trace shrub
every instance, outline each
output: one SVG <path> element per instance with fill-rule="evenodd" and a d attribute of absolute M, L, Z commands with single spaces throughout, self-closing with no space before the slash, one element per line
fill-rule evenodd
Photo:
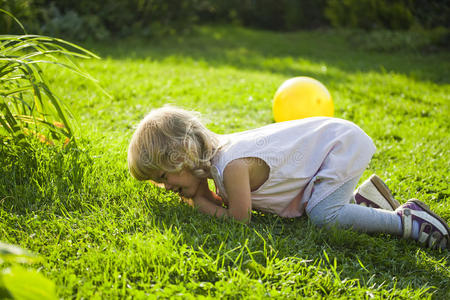
<path fill-rule="evenodd" d="M 327 26 L 367 29 L 381 29 L 406 30 L 418 24 L 426 29 L 438 27 L 449 28 L 450 6 L 443 0 L 182 0 L 105 0 L 101 1 L 81 0 L 0 0 L 1 7 L 6 7 L 18 16 L 37 33 L 77 40 L 98 39 L 136 35 L 147 37 L 160 36 L 188 31 L 197 23 L 235 23 L 247 26 L 272 30 L 285 30 L 312 29 Z M 0 20 L 0 31 L 11 33 L 13 24 L 8 19 Z"/>
<path fill-rule="evenodd" d="M 388 52 L 386 51 L 409 50 L 417 51 L 430 44 L 431 42 L 430 36 L 424 32 L 410 31 L 396 31 L 379 29 L 368 32 L 362 31 L 357 31 L 353 30 L 348 33 L 348 41 L 355 47 L 363 50 Z"/>
<path fill-rule="evenodd" d="M 41 23 L 46 24 L 51 20 L 51 26 L 46 26 L 42 27 L 43 33 L 52 34 L 53 32 L 59 36 L 73 36 L 78 39 L 82 40 L 87 38 L 98 39 L 103 39 L 110 36 L 119 37 L 131 34 L 149 36 L 154 36 L 189 30 L 195 21 L 194 8 L 195 0 L 177 1 L 179 0 L 110 0 L 98 1 L 82 0 L 78 1 L 62 0 L 56 2 L 45 0 L 41 0 L 41 7 L 53 7 L 53 12 L 46 16 L 44 11 Z M 58 28 L 62 32 L 57 32 Z"/>
<path fill-rule="evenodd" d="M 325 11 L 325 15 L 333 26 L 338 27 L 345 27 L 367 29 L 386 29 L 403 30 L 411 28 L 414 23 L 414 18 L 411 12 L 409 0 L 329 0 Z"/>
<path fill-rule="evenodd" d="M 414 0 L 411 7 L 412 13 L 415 17 L 419 24 L 425 28 L 429 29 L 434 28 L 450 28 L 450 4 L 448 0 Z"/>
<path fill-rule="evenodd" d="M 324 18 L 323 11 L 327 0 L 260 0 L 256 1 L 250 0 L 199 0 L 196 9 L 196 14 L 201 22 L 228 22 L 239 23 L 246 26 L 275 30 L 283 30 L 308 29 L 320 27 L 328 24 L 327 20 Z"/>
<path fill-rule="evenodd" d="M 324 10 L 326 6 L 326 0 L 305 0 L 301 1 L 295 0 L 286 0 L 285 13 L 285 28 L 289 30 L 298 29 L 312 29 L 330 25 L 324 15 Z"/>
<path fill-rule="evenodd" d="M 40 15 L 42 19 L 43 24 L 40 28 L 41 32 L 47 35 L 64 37 L 65 39 L 76 40 L 89 40 L 87 39 L 101 40 L 110 36 L 109 31 L 104 26 L 99 17 L 95 15 L 81 15 L 74 10 L 70 10 L 63 12 L 52 3 L 48 9 L 42 10 Z"/>

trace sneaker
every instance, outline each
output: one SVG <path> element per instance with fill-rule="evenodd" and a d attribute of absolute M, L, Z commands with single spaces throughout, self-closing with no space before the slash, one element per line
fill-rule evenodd
<path fill-rule="evenodd" d="M 354 193 L 353 197 L 351 202 L 359 205 L 392 211 L 394 211 L 401 204 L 393 197 L 391 192 L 387 186 L 382 180 L 381 178 L 374 174 L 372 176 L 361 184 Z"/>
<path fill-rule="evenodd" d="M 444 249 L 450 247 L 450 243 L 449 236 L 450 230 L 446 222 L 439 216 L 435 213 L 431 211 L 429 207 L 424 203 L 416 199 L 412 199 L 396 209 L 397 214 L 401 217 L 403 230 L 403 238 L 412 238 L 413 222 L 414 221 L 418 222 L 419 231 L 415 239 L 421 244 L 430 248 L 437 248 Z"/>

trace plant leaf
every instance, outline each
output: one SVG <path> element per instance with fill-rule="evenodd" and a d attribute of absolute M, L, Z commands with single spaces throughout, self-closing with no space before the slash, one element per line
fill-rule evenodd
<path fill-rule="evenodd" d="M 3 271 L 3 282 L 5 287 L 15 299 L 39 299 L 46 300 L 57 299 L 55 284 L 50 280 L 46 278 L 40 273 L 34 270 L 29 270 L 17 265 L 13 265 L 12 267 Z"/>
<path fill-rule="evenodd" d="M 26 31 L 24 27 L 20 21 L 13 15 L 7 11 L 2 9 L 0 9 L 0 13 L 1 12 L 7 15 L 13 19 L 21 28 L 26 35 Z"/>

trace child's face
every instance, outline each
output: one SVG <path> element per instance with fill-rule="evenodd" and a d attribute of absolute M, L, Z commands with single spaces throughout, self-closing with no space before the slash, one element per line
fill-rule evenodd
<path fill-rule="evenodd" d="M 173 191 L 179 194 L 184 197 L 191 198 L 195 195 L 197 191 L 200 184 L 200 179 L 193 175 L 191 171 L 184 168 L 181 172 L 170 172 L 160 171 L 156 172 L 156 176 L 154 177 L 154 181 L 161 183 L 163 183 L 166 189 Z"/>

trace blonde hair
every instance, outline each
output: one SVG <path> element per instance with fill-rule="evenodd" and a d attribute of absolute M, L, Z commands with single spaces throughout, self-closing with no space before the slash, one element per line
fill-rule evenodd
<path fill-rule="evenodd" d="M 200 178 L 204 178 L 208 175 L 211 165 L 211 160 L 218 150 L 219 142 L 216 134 L 210 131 L 200 122 L 198 113 L 185 110 L 170 106 L 166 106 L 161 108 L 153 110 L 141 121 L 131 139 L 128 151 L 128 165 L 130 173 L 133 177 L 139 180 L 146 180 L 151 179 L 152 174 L 159 170 L 167 172 L 176 172 L 181 171 L 184 167 L 190 169 L 194 175 Z"/>

